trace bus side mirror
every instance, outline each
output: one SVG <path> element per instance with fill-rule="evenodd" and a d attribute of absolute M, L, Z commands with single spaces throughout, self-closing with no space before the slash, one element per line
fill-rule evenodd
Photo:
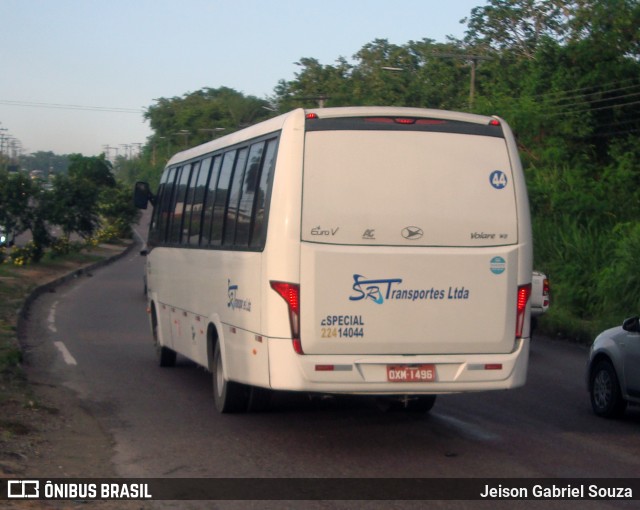
<path fill-rule="evenodd" d="M 140 182 L 136 182 L 134 189 L 134 204 L 136 208 L 141 209 L 147 209 L 147 205 L 150 201 L 153 205 L 155 201 L 155 197 L 151 193 L 150 188 L 148 183 L 139 181 Z"/>

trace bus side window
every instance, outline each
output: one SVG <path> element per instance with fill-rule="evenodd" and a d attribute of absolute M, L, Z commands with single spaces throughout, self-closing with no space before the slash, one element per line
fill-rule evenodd
<path fill-rule="evenodd" d="M 224 154 L 223 160 L 217 187 L 215 191 L 215 202 L 213 210 L 213 214 L 211 230 L 210 244 L 216 246 L 221 246 L 228 198 L 230 182 L 232 175 L 235 158 L 237 151 L 232 149 Z"/>
<path fill-rule="evenodd" d="M 157 193 L 157 201 L 153 210 L 151 223 L 149 228 L 148 243 L 151 246 L 157 245 L 162 240 L 160 236 L 159 222 L 161 218 L 161 213 L 162 209 L 161 205 L 164 199 L 166 185 L 169 173 L 169 169 L 165 169 L 162 175 Z"/>
<path fill-rule="evenodd" d="M 170 221 L 170 217 L 172 206 L 172 202 L 177 168 L 174 167 L 169 170 L 160 203 L 156 206 L 159 208 L 159 212 L 157 224 L 157 242 L 161 244 L 165 243 L 167 240 L 167 227 Z"/>
<path fill-rule="evenodd" d="M 228 206 L 226 212 L 224 232 L 223 245 L 231 247 L 235 245 L 234 238 L 235 240 L 236 225 L 238 217 L 238 211 L 247 159 L 248 149 L 244 148 L 238 150 L 238 154 L 236 161 L 235 168 L 229 194 Z"/>
<path fill-rule="evenodd" d="M 179 244 L 182 231 L 182 223 L 186 197 L 191 171 L 191 165 L 188 164 L 182 167 L 180 174 L 176 180 L 176 185 L 169 229 L 168 242 L 171 244 Z"/>
<path fill-rule="evenodd" d="M 275 159 L 278 139 L 268 140 L 260 174 L 258 186 L 255 195 L 255 204 L 253 210 L 253 223 L 251 231 L 250 247 L 255 248 L 262 248 L 266 241 L 266 237 L 268 206 L 268 201 L 270 197 L 270 188 L 273 177 L 273 173 L 275 165 Z"/>
<path fill-rule="evenodd" d="M 190 240 L 190 227 L 193 215 L 194 201 L 196 191 L 197 181 L 199 178 L 199 174 L 201 170 L 202 162 L 197 160 L 192 167 L 192 173 L 185 199 L 184 214 L 182 223 L 181 242 L 185 245 L 189 244 Z"/>
<path fill-rule="evenodd" d="M 204 200 L 200 246 L 208 246 L 211 242 L 211 234 L 216 194 L 222 159 L 222 155 L 216 155 L 214 158 L 213 163 L 208 181 L 208 185 L 205 193 Z"/>
<path fill-rule="evenodd" d="M 242 189 L 242 194 L 240 198 L 237 215 L 235 238 L 234 244 L 239 247 L 247 248 L 249 244 L 250 231 L 252 214 L 255 200 L 255 196 L 261 162 L 265 144 L 264 141 L 252 145 L 250 149 L 247 169 L 245 173 Z"/>
<path fill-rule="evenodd" d="M 206 192 L 206 187 L 209 176 L 212 158 L 208 157 L 202 162 L 197 179 L 192 177 L 193 199 L 191 209 L 191 217 L 189 225 L 188 236 L 184 241 L 188 244 L 193 246 L 199 244 L 201 229 L 203 222 L 203 209 Z"/>

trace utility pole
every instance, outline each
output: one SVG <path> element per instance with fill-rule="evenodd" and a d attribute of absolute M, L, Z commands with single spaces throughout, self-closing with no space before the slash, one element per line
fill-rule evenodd
<path fill-rule="evenodd" d="M 141 152 L 141 148 L 143 144 L 139 142 L 137 142 L 130 145 L 134 148 L 135 148 L 135 155 L 134 153 L 133 157 L 139 157 Z"/>
<path fill-rule="evenodd" d="M 130 159 L 131 153 L 131 145 L 127 144 L 120 144 L 120 146 L 124 148 L 124 155 L 125 159 Z"/>
<path fill-rule="evenodd" d="M 491 60 L 491 57 L 483 56 L 479 55 L 457 54 L 433 54 L 433 56 L 444 58 L 462 59 L 470 61 L 471 65 L 470 87 L 469 96 L 469 109 L 470 111 L 474 108 L 475 94 L 476 73 L 477 65 L 478 61 L 485 60 Z"/>
<path fill-rule="evenodd" d="M 478 60 L 491 60 L 491 57 L 483 57 L 476 55 L 467 55 L 467 57 L 471 62 L 471 83 L 469 86 L 469 110 L 473 110 L 473 106 L 475 98 L 476 90 L 476 68 L 478 65 Z"/>
<path fill-rule="evenodd" d="M 187 148 L 189 136 L 191 131 L 184 129 L 174 133 L 176 136 L 180 136 L 184 137 L 183 140 L 183 149 Z"/>
<path fill-rule="evenodd" d="M 428 55 L 431 56 L 441 58 L 446 58 L 468 60 L 471 64 L 471 71 L 469 91 L 469 110 L 472 111 L 474 106 L 475 97 L 476 71 L 478 61 L 485 60 L 491 60 L 491 57 L 477 55 L 459 54 L 445 54 L 436 53 Z M 393 72 L 404 72 L 408 70 L 400 67 L 384 66 L 381 69 Z"/>

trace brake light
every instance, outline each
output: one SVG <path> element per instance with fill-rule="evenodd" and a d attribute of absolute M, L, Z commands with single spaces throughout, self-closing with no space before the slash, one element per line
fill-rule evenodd
<path fill-rule="evenodd" d="M 517 302 L 516 332 L 515 333 L 516 338 L 521 338 L 523 330 L 525 319 L 525 313 L 526 309 L 531 293 L 531 283 L 518 287 Z"/>
<path fill-rule="evenodd" d="M 300 337 L 300 318 L 299 313 L 300 309 L 299 292 L 299 285 L 291 283 L 275 281 L 271 281 L 270 284 L 273 290 L 274 290 L 284 299 L 287 304 L 288 308 L 291 332 L 294 351 L 298 354 L 304 354 L 301 344 Z"/>
<path fill-rule="evenodd" d="M 392 118 L 386 117 L 369 117 L 364 119 L 365 122 L 372 123 L 380 123 L 391 124 L 394 122 Z"/>
<path fill-rule="evenodd" d="M 549 306 L 550 302 L 550 283 L 548 278 L 543 279 L 543 306 Z"/>
<path fill-rule="evenodd" d="M 446 123 L 447 122 L 443 120 L 429 119 L 420 119 L 416 121 L 416 124 L 421 125 L 441 125 Z"/>
<path fill-rule="evenodd" d="M 390 124 L 413 125 L 438 125 L 445 124 L 447 121 L 436 119 L 425 119 L 394 117 L 367 117 L 363 120 L 368 123 Z"/>
<path fill-rule="evenodd" d="M 499 126 L 501 125 L 499 120 L 495 119 L 493 119 L 489 121 L 489 125 L 494 126 Z"/>
<path fill-rule="evenodd" d="M 312 120 L 317 119 L 319 118 L 317 114 L 315 113 L 307 113 L 305 117 L 308 120 Z"/>

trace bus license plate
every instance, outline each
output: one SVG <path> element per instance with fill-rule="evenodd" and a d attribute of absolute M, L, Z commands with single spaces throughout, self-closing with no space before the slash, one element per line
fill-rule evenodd
<path fill-rule="evenodd" d="M 436 372 L 434 364 L 425 364 L 421 365 L 387 365 L 387 382 L 432 382 L 436 380 Z"/>

